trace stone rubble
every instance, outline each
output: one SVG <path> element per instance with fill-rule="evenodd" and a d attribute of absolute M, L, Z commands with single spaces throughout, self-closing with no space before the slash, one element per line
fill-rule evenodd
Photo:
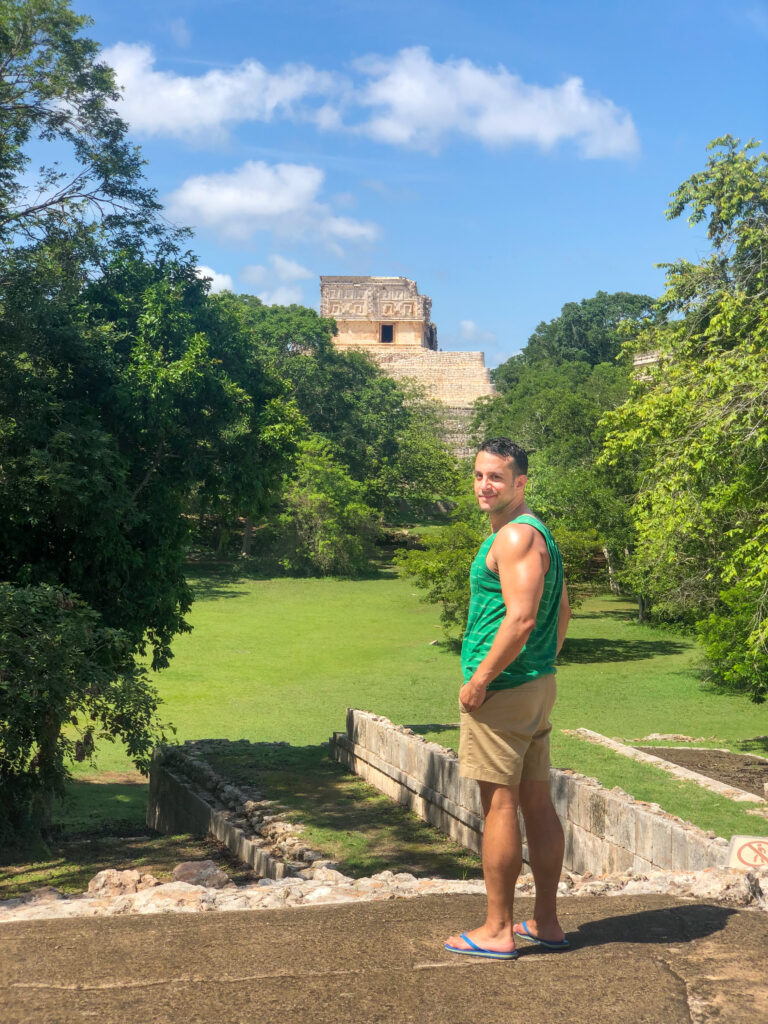
<path fill-rule="evenodd" d="M 173 871 L 173 881 L 178 882 L 184 882 L 194 885 L 199 885 L 211 888 L 220 889 L 234 884 L 228 875 L 211 860 L 190 861 L 177 864 Z"/>
<path fill-rule="evenodd" d="M 313 871 L 326 867 L 322 854 L 308 846 L 301 837 L 304 827 L 299 823 L 286 820 L 288 810 L 276 801 L 265 797 L 254 788 L 227 783 L 206 761 L 206 756 L 211 750 L 224 745 L 239 746 L 248 741 L 210 740 L 186 741 L 183 747 L 163 747 L 163 763 L 188 784 L 192 784 L 202 798 L 217 810 L 223 811 L 231 825 L 235 826 L 245 839 L 271 859 L 282 864 L 286 874 L 309 878 L 313 877 Z M 285 745 L 281 740 L 272 745 L 276 747 Z M 181 881 L 196 881 L 185 877 Z"/>
<path fill-rule="evenodd" d="M 50 918 L 110 916 L 137 914 L 254 910 L 410 898 L 431 894 L 485 893 L 482 879 L 460 881 L 436 878 L 417 878 L 411 874 L 384 871 L 367 878 L 353 879 L 327 866 L 320 877 L 307 878 L 261 879 L 256 883 L 238 887 L 231 883 L 219 888 L 182 881 L 160 883 L 150 875 L 140 875 L 135 871 L 101 871 L 91 882 L 87 893 L 67 898 L 49 886 L 0 903 L 0 922 Z M 663 894 L 683 899 L 703 900 L 768 912 L 768 867 L 746 872 L 712 869 L 700 871 L 631 873 L 595 877 L 564 872 L 558 891 L 562 897 Z M 517 894 L 528 896 L 534 892 L 532 875 L 525 875 L 518 881 Z"/>

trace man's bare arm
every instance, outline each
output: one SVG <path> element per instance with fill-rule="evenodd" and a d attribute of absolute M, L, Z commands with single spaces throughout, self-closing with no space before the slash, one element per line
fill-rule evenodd
<path fill-rule="evenodd" d="M 571 611 L 566 584 L 564 580 L 563 585 L 558 617 L 557 632 L 557 653 L 559 654 L 565 639 L 571 615 Z"/>
<path fill-rule="evenodd" d="M 460 701 L 467 710 L 474 710 L 482 704 L 485 698 L 487 685 L 519 655 L 535 625 L 538 608 L 543 592 L 545 572 L 540 553 L 535 542 L 536 536 L 533 528 L 515 525 L 501 531 L 494 547 L 506 613 L 488 653 L 459 693 Z"/>

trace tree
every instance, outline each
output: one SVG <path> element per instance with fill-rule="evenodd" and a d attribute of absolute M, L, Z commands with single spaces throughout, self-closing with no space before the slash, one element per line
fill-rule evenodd
<path fill-rule="evenodd" d="M 117 97 L 112 70 L 97 62 L 97 45 L 79 33 L 89 20 L 76 16 L 63 0 L 0 1 L 0 521 L 0 616 L 8 658 L 0 665 L 0 780 L 16 821 L 40 825 L 70 758 L 90 749 L 97 734 L 123 739 L 139 767 L 145 768 L 151 743 L 161 734 L 156 696 L 137 664 L 149 652 L 153 669 L 168 665 L 173 637 L 186 630 L 191 597 L 184 573 L 192 498 L 200 493 L 256 514 L 281 478 L 293 449 L 297 412 L 279 375 L 258 359 L 236 319 L 211 300 L 194 270 L 194 256 L 179 252 L 180 235 L 167 233 L 142 174 L 139 152 L 125 141 L 126 127 L 110 106 Z M 48 163 L 32 185 L 29 147 L 40 145 L 65 163 Z M 81 729 L 80 748 L 71 740 L 70 729 Z"/>
<path fill-rule="evenodd" d="M 562 550 L 568 585 L 583 583 L 592 578 L 600 578 L 599 564 L 602 560 L 608 583 L 614 590 L 618 588 L 618 575 L 633 538 L 628 506 L 632 494 L 627 494 L 624 481 L 596 465 L 605 433 L 599 425 L 604 412 L 621 404 L 627 396 L 631 374 L 626 362 L 590 366 L 587 361 L 564 361 L 553 364 L 543 362 L 521 363 L 516 369 L 516 378 L 498 395 L 479 406 L 474 426 L 477 437 L 511 436 L 530 453 L 528 502 L 546 520 Z"/>
<path fill-rule="evenodd" d="M 601 363 L 612 363 L 622 350 L 622 330 L 628 325 L 638 325 L 649 317 L 658 315 L 654 310 L 654 301 L 650 296 L 624 292 L 610 294 L 599 290 L 592 298 L 566 303 L 562 308 L 559 316 L 548 322 L 540 323 L 529 338 L 522 351 L 499 366 L 493 373 L 494 384 L 502 392 L 514 386 L 519 373 L 528 365 L 546 363 L 555 366 L 563 362 L 584 362 L 591 366 Z"/>
<path fill-rule="evenodd" d="M 0 5 L 0 248 L 13 240 L 31 242 L 56 236 L 79 236 L 81 243 L 105 233 L 115 239 L 156 237 L 166 232 L 156 213 L 160 208 L 154 191 L 144 182 L 139 150 L 126 141 L 127 127 L 111 105 L 120 98 L 112 69 L 98 60 L 99 45 L 80 33 L 93 19 L 73 13 L 67 0 L 1 0 Z M 53 157 L 33 177 L 29 172 L 31 163 L 30 144 L 40 140 Z"/>
<path fill-rule="evenodd" d="M 342 576 L 358 576 L 368 571 L 379 524 L 375 510 L 365 503 L 365 487 L 350 477 L 343 466 L 334 458 L 332 447 L 327 440 L 317 435 L 311 435 L 300 444 L 296 467 L 286 482 L 281 513 L 278 517 L 279 532 L 277 543 L 282 567 L 292 571 Z"/>
<path fill-rule="evenodd" d="M 265 306 L 253 296 L 227 294 L 217 300 L 232 311 L 250 337 L 255 353 L 287 382 L 298 409 L 312 431 L 328 440 L 333 457 L 346 467 L 350 477 L 366 486 L 366 501 L 384 516 L 398 516 L 405 506 L 412 514 L 421 512 L 455 492 L 457 463 L 441 441 L 442 423 L 439 410 L 415 388 L 407 387 L 389 377 L 363 352 L 338 350 L 331 342 L 337 330 L 333 320 L 319 317 L 315 311 L 297 306 Z"/>
<path fill-rule="evenodd" d="M 481 543 L 488 535 L 489 530 L 487 517 L 479 511 L 474 495 L 464 494 L 458 500 L 451 517 L 451 523 L 424 538 L 421 549 L 399 551 L 394 559 L 406 576 L 412 578 L 416 586 L 425 591 L 424 601 L 442 605 L 441 619 L 445 632 L 450 636 L 461 637 L 466 625 L 470 599 L 469 573 L 471 564 Z"/>
<path fill-rule="evenodd" d="M 46 585 L 20 587 L 0 582 L 0 790 L 4 798 L 0 804 L 0 841 L 6 846 L 50 819 L 52 797 L 62 794 L 69 760 L 91 760 L 96 740 L 102 735 L 123 740 L 138 766 L 146 771 L 154 744 L 165 738 L 157 717 L 158 696 L 145 671 L 134 664 L 132 640 L 125 632 L 104 627 L 99 615 L 69 591 Z"/>
<path fill-rule="evenodd" d="M 637 591 L 649 597 L 657 616 L 698 623 L 715 682 L 748 692 L 754 701 L 764 700 L 768 687 L 768 175 L 768 158 L 757 146 L 726 135 L 711 142 L 706 167 L 683 182 L 674 193 L 666 215 L 673 219 L 688 211 L 690 224 L 706 222 L 713 251 L 698 264 L 683 260 L 667 265 L 666 291 L 658 303 L 665 320 L 646 324 L 627 344 L 628 352 L 656 350 L 660 360 L 637 377 L 627 401 L 603 419 L 607 434 L 603 464 L 638 476 L 639 490 L 632 510 L 638 536 L 629 571 Z"/>

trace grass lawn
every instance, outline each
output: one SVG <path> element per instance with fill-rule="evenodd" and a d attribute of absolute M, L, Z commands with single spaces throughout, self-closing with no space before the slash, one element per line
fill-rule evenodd
<path fill-rule="evenodd" d="M 194 632 L 176 639 L 172 667 L 157 676 L 165 717 L 177 726 L 177 740 L 211 737 L 265 741 L 284 740 L 295 746 L 317 745 L 342 728 L 346 706 L 367 709 L 414 727 L 435 741 L 455 747 L 460 660 L 455 649 L 442 640 L 437 608 L 421 602 L 410 582 L 384 570 L 378 578 L 360 581 L 250 578 L 222 567 L 199 567 L 191 578 L 198 596 L 190 617 Z M 690 639 L 635 624 L 632 605 L 609 596 L 587 601 L 575 614 L 558 675 L 560 694 L 554 718 L 554 762 L 598 777 L 608 786 L 619 784 L 640 799 L 655 800 L 671 811 L 727 837 L 733 832 L 766 834 L 768 823 L 690 784 L 676 783 L 653 766 L 642 766 L 563 734 L 559 730 L 584 726 L 611 736 L 634 740 L 653 732 L 686 734 L 732 750 L 768 751 L 768 705 L 756 706 L 741 696 L 719 694 L 703 689 L 696 675 L 697 651 Z M 125 771 L 131 767 L 121 748 L 107 744 L 99 751 L 99 771 Z M 116 792 L 108 805 L 93 810 L 93 823 L 123 816 L 122 796 Z M 67 823 L 73 811 L 63 807 L 60 818 Z M 94 771 L 83 764 L 78 770 L 83 777 Z"/>
<path fill-rule="evenodd" d="M 193 580 L 198 596 L 190 617 L 194 632 L 176 638 L 172 666 L 156 676 L 166 718 L 176 724 L 178 740 L 209 737 L 284 740 L 296 745 L 321 743 L 344 726 L 344 708 L 354 706 L 382 714 L 399 723 L 416 724 L 438 742 L 442 733 L 425 728 L 431 723 L 456 723 L 460 671 L 458 653 L 442 639 L 436 607 L 422 603 L 410 583 L 390 573 L 371 580 L 234 578 L 227 570 L 200 570 Z M 695 671 L 698 655 L 692 640 L 634 623 L 634 608 L 626 601 L 607 597 L 588 600 L 575 614 L 558 671 L 559 697 L 553 722 L 557 729 L 587 727 L 611 736 L 635 740 L 652 732 L 688 734 L 734 750 L 768 751 L 768 705 L 754 706 L 744 697 L 703 690 Z M 120 747 L 104 747 L 98 761 L 102 770 L 124 770 L 130 766 Z"/>

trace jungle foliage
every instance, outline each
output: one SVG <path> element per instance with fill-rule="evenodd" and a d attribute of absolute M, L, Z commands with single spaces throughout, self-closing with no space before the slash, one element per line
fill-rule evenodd
<path fill-rule="evenodd" d="M 604 417 L 606 436 L 602 465 L 634 477 L 639 483 L 631 514 L 638 537 L 626 573 L 635 591 L 644 594 L 658 618 L 695 624 L 706 651 L 713 681 L 762 701 L 768 691 L 768 155 L 757 150 L 757 144 L 725 136 L 711 142 L 706 167 L 683 182 L 674 193 L 666 216 L 676 218 L 687 212 L 690 224 L 706 223 L 712 251 L 698 263 L 681 260 L 667 266 L 666 290 L 658 305 L 668 316 L 663 322 L 646 324 L 627 344 L 628 352 L 657 351 L 659 361 L 636 378 L 627 401 Z"/>
<path fill-rule="evenodd" d="M 454 479 L 455 460 L 439 445 L 436 412 L 418 396 L 404 393 L 366 358 L 338 354 L 330 341 L 336 327 L 309 309 L 266 307 L 252 296 L 212 296 L 199 276 L 184 231 L 169 230 L 114 104 L 118 98 L 112 70 L 99 61 L 98 45 L 84 34 L 90 19 L 74 14 L 66 0 L 6 0 L 0 3 L 0 520 L 0 791 L 0 840 L 45 826 L 53 795 L 60 791 L 72 759 L 91 759 L 98 737 L 120 738 L 142 770 L 164 730 L 143 665 L 168 666 L 173 638 L 186 630 L 192 595 L 185 579 L 185 563 L 202 522 L 212 523 L 219 540 L 268 523 L 284 567 L 294 572 L 363 573 L 381 518 L 406 503 L 416 509 L 446 495 Z M 432 444 L 433 465 L 418 461 L 420 442 Z M 35 176 L 31 152 L 49 159 Z"/>

